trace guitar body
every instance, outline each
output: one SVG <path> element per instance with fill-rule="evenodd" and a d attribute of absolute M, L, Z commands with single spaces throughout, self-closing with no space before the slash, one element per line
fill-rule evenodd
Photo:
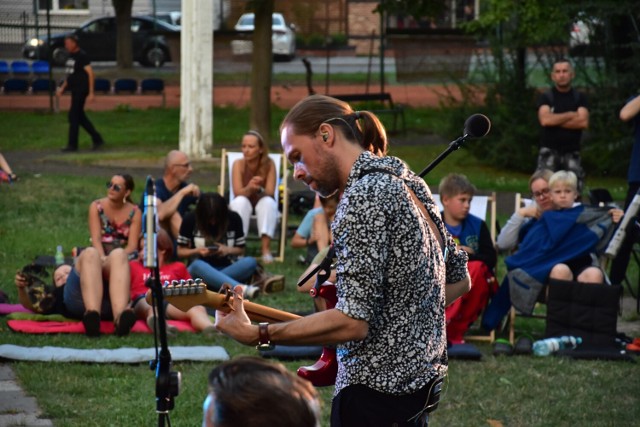
<path fill-rule="evenodd" d="M 307 379 L 316 387 L 321 387 L 334 385 L 337 373 L 338 367 L 336 351 L 335 347 L 324 347 L 321 356 L 313 365 L 300 367 L 297 372 L 298 376 Z M 318 295 L 326 300 L 327 309 L 333 309 L 337 302 L 336 287 L 332 284 L 326 284 L 321 286 Z"/>

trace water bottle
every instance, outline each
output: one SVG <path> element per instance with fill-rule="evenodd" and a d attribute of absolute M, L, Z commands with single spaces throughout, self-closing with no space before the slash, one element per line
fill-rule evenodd
<path fill-rule="evenodd" d="M 554 337 L 536 341 L 533 345 L 533 354 L 539 356 L 547 356 L 558 351 L 559 350 L 567 348 L 576 348 L 582 341 L 581 337 L 567 336 L 563 336 L 559 337 Z"/>
<path fill-rule="evenodd" d="M 60 245 L 58 245 L 56 249 L 55 258 L 55 262 L 56 266 L 62 265 L 64 262 L 64 255 L 62 251 L 62 246 Z"/>

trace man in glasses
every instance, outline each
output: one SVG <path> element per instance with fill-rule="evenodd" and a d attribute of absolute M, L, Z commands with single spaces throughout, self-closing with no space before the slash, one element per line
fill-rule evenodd
<path fill-rule="evenodd" d="M 184 152 L 177 150 L 171 150 L 166 157 L 163 176 L 155 181 L 155 186 L 156 196 L 160 202 L 158 206 L 158 217 L 164 228 L 168 230 L 174 239 L 178 236 L 183 215 L 189 211 L 191 207 L 195 205 L 200 195 L 200 190 L 198 186 L 188 181 L 193 171 L 189 158 Z M 144 207 L 144 194 L 140 205 L 141 209 Z"/>

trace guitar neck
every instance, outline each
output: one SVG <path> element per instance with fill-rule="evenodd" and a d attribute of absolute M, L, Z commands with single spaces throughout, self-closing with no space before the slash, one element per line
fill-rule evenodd
<path fill-rule="evenodd" d="M 201 305 L 228 313 L 233 305 L 233 297 L 228 297 L 224 294 L 212 292 L 206 289 L 206 285 L 194 283 L 192 284 L 186 284 L 168 285 L 163 287 L 163 295 L 165 300 L 179 309 L 185 312 L 194 306 Z M 244 301 L 244 308 L 247 314 L 252 321 L 273 323 L 299 319 L 301 316 L 248 301 Z M 148 291 L 146 297 L 147 302 L 151 303 L 151 291 Z"/>

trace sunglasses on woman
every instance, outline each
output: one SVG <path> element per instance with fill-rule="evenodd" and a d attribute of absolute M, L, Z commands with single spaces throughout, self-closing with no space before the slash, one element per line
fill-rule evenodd
<path fill-rule="evenodd" d="M 106 188 L 109 189 L 113 188 L 115 192 L 120 192 L 122 188 L 119 184 L 115 184 L 111 182 L 107 182 L 106 184 Z"/>

